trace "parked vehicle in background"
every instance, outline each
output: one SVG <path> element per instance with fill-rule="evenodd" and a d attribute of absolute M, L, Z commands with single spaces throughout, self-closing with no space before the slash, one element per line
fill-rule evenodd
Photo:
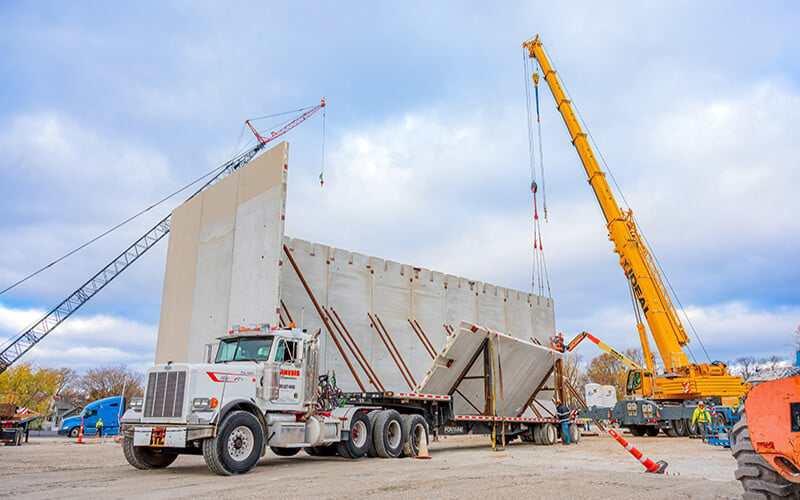
<path fill-rule="evenodd" d="M 72 438 L 78 437 L 82 424 L 84 435 L 95 435 L 98 419 L 102 419 L 103 423 L 103 435 L 115 435 L 119 433 L 119 420 L 124 411 L 125 405 L 125 399 L 121 396 L 116 396 L 92 402 L 86 406 L 80 416 L 65 418 L 58 432 L 61 435 L 66 435 Z"/>
<path fill-rule="evenodd" d="M 0 443 L 4 443 L 7 446 L 16 446 L 28 441 L 30 427 L 36 420 L 43 419 L 44 415 L 33 413 L 24 407 L 20 407 L 16 405 L 16 397 L 13 395 L 9 396 L 0 397 Z"/>

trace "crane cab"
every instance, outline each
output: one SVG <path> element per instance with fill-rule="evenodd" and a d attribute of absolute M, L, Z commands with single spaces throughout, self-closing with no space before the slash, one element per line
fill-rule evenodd
<path fill-rule="evenodd" d="M 628 399 L 651 397 L 654 391 L 654 381 L 653 374 L 647 370 L 637 369 L 632 369 L 627 371 L 627 377 L 625 394 Z"/>

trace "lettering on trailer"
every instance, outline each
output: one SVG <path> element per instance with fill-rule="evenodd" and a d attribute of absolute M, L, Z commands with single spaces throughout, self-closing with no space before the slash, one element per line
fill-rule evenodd
<path fill-rule="evenodd" d="M 465 428 L 462 426 L 444 426 L 444 434 L 461 434 L 465 433 Z"/>
<path fill-rule="evenodd" d="M 632 288 L 642 309 L 645 314 L 649 311 L 649 307 L 646 303 L 642 290 L 639 284 L 636 276 L 634 270 L 630 266 L 630 262 L 625 258 L 622 264 L 626 276 L 629 280 Z"/>
<path fill-rule="evenodd" d="M 242 373 L 236 373 L 214 372 L 208 371 L 207 374 L 213 382 L 224 382 L 231 383 L 246 382 L 251 381 L 255 383 L 256 379 L 252 377 L 252 374 Z"/>
<path fill-rule="evenodd" d="M 280 371 L 280 375 L 282 376 L 293 377 L 299 377 L 300 375 L 300 370 L 281 369 Z"/>

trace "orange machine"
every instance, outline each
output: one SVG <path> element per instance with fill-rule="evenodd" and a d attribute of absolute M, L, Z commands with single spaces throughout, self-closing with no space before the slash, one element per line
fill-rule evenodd
<path fill-rule="evenodd" d="M 774 377 L 783 375 L 785 377 L 760 382 L 754 381 L 754 386 L 747 396 L 740 422 L 735 425 L 731 434 L 731 450 L 738 463 L 735 477 L 741 481 L 746 493 L 759 494 L 766 498 L 800 498 L 800 377 L 798 368 L 789 368 L 782 374 L 780 369 L 768 372 L 768 376 Z"/>

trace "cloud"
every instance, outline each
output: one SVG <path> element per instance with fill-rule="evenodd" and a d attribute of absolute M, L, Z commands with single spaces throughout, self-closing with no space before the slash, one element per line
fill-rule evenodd
<path fill-rule="evenodd" d="M 151 364 L 154 357 L 157 326 L 108 315 L 74 315 L 55 328 L 30 351 L 23 356 L 20 361 L 32 361 L 52 367 L 67 367 L 82 371 L 101 365 L 125 364 L 133 369 L 142 371 Z M 45 311 L 36 309 L 17 309 L 8 307 L 0 303 L 0 337 L 3 337 L 3 347 L 20 332 L 27 330 L 45 315 Z"/>

